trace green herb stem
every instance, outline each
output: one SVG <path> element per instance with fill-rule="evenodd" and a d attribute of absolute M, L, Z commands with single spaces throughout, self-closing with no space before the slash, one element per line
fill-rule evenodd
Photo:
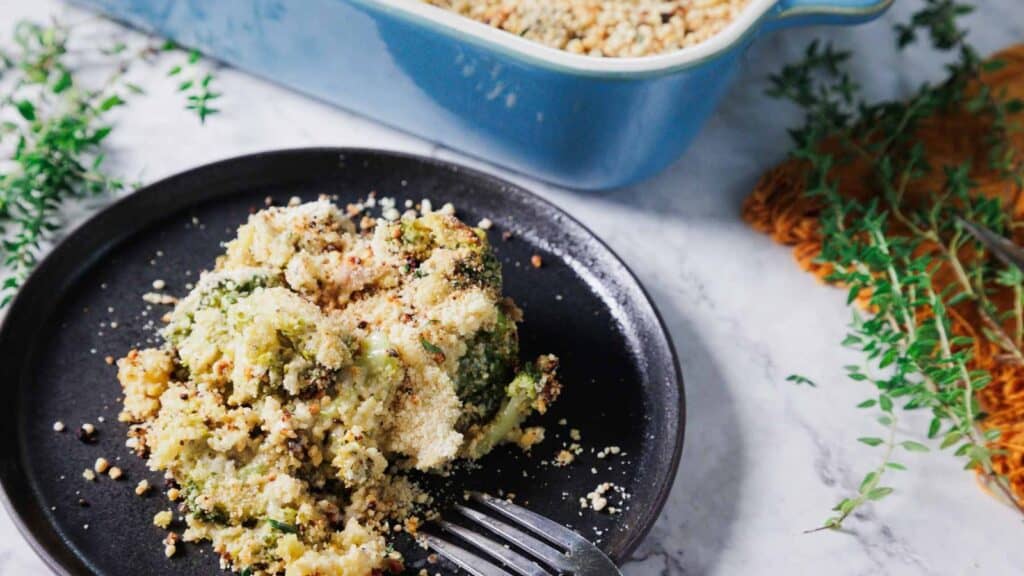
<path fill-rule="evenodd" d="M 945 82 L 924 85 L 904 102 L 869 103 L 861 99 L 858 86 L 843 69 L 850 54 L 813 42 L 805 52 L 803 61 L 786 67 L 771 79 L 770 95 L 790 100 L 805 111 L 805 125 L 791 132 L 795 145 L 793 156 L 809 165 L 805 194 L 819 201 L 820 262 L 833 270 L 828 279 L 847 288 L 849 305 L 867 296 L 871 317 L 862 319 L 854 310 L 854 323 L 844 343 L 864 353 L 866 365 L 846 367 L 851 380 L 873 382 L 878 396 L 861 403 L 860 407 L 880 406 L 890 439 L 861 439 L 870 446 L 886 446 L 881 465 L 866 475 L 856 496 L 843 499 L 823 527 L 839 528 L 858 507 L 887 496 L 892 489 L 879 490 L 879 481 L 897 446 L 917 453 L 928 448 L 912 440 L 896 441 L 894 405 L 900 401 L 904 410 L 928 409 L 933 413 L 927 436 L 943 436 L 941 449 L 957 446 L 956 455 L 966 457 L 966 467 L 978 470 L 1024 513 L 1007 480 L 994 472 L 990 443 L 995 436 L 981 429 L 976 394 L 992 376 L 970 370 L 977 337 L 951 333 L 950 308 L 962 301 L 976 309 L 983 323 L 982 336 L 1018 363 L 1024 364 L 1024 274 L 996 271 L 977 247 L 971 260 L 960 258 L 964 248 L 972 241 L 955 222 L 956 215 L 998 231 L 1019 227 L 998 201 L 976 193 L 969 165 L 943 166 L 945 183 L 929 191 L 931 201 L 923 207 L 906 202 L 909 189 L 921 192 L 923 179 L 934 176 L 925 144 L 918 140 L 917 127 L 932 116 L 963 109 L 992 125 L 985 142 L 993 168 L 1018 182 L 1024 181 L 1024 164 L 1008 141 L 1010 114 L 1024 110 L 1024 101 L 1007 101 L 980 83 L 982 72 L 997 65 L 980 59 L 957 20 L 971 9 L 955 0 L 922 0 L 922 7 L 905 23 L 895 27 L 901 48 L 926 36 L 936 50 L 954 55 Z M 879 198 L 843 197 L 835 169 L 851 162 L 864 162 Z M 993 281 L 1010 289 L 1015 298 L 1008 310 L 1000 310 L 989 296 Z M 956 281 L 938 290 L 933 274 L 948 265 Z M 1012 334 L 1003 325 L 1013 315 Z M 891 229 L 897 222 L 906 230 Z M 880 375 L 868 376 L 869 367 Z M 969 94 L 971 85 L 982 87 Z"/>
<path fill-rule="evenodd" d="M 115 109 L 125 105 L 129 96 L 142 93 L 141 88 L 124 80 L 131 66 L 156 52 L 150 45 L 133 55 L 126 55 L 126 44 L 118 42 L 111 47 L 69 49 L 72 29 L 58 22 L 45 25 L 26 21 L 16 24 L 13 35 L 14 49 L 0 53 L 0 75 L 6 83 L 0 98 L 0 140 L 5 146 L 8 161 L 0 170 L 0 258 L 7 267 L 0 288 L 0 306 L 6 305 L 35 265 L 44 242 L 50 241 L 65 224 L 59 217 L 60 208 L 68 202 L 91 196 L 119 192 L 126 188 L 125 182 L 106 173 L 104 143 L 114 128 L 111 118 Z M 79 75 L 69 55 L 87 59 L 89 64 L 113 69 L 107 78 L 96 87 L 87 86 Z M 213 76 L 207 75 L 199 82 L 201 89 L 193 102 L 201 120 L 216 112 L 209 103 L 219 95 L 209 89 Z"/>

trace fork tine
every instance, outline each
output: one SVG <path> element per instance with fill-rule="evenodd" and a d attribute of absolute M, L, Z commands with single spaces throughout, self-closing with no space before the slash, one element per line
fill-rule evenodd
<path fill-rule="evenodd" d="M 510 542 L 530 553 L 550 567 L 565 572 L 571 572 L 574 567 L 562 553 L 543 542 L 517 528 L 470 508 L 457 504 L 453 507 L 464 516 L 503 537 Z"/>
<path fill-rule="evenodd" d="M 515 504 L 478 492 L 471 492 L 471 498 L 478 503 L 498 513 L 517 524 L 528 528 L 537 534 L 567 549 L 594 547 L 588 541 L 571 530 L 547 518 Z"/>
<path fill-rule="evenodd" d="M 964 229 L 989 250 L 1005 263 L 1024 270 L 1024 251 L 1006 238 L 985 227 L 958 216 L 957 220 Z"/>
<path fill-rule="evenodd" d="M 464 570 L 475 576 L 513 576 L 506 571 L 472 553 L 431 534 L 425 532 L 421 533 L 428 546 Z"/>
<path fill-rule="evenodd" d="M 475 546 L 495 559 L 500 561 L 521 576 L 549 576 L 551 575 L 534 562 L 516 552 L 497 542 L 460 526 L 444 521 L 438 522 L 443 529 L 456 535 Z"/>

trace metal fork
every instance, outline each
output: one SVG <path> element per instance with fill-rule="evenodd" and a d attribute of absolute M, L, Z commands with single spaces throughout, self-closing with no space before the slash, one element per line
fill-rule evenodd
<path fill-rule="evenodd" d="M 598 547 L 575 532 L 545 517 L 510 502 L 472 491 L 469 499 L 488 513 L 458 503 L 453 509 L 463 518 L 508 542 L 502 543 L 477 531 L 443 520 L 436 523 L 446 533 L 454 535 L 488 556 L 488 560 L 428 530 L 422 533 L 428 546 L 474 576 L 548 576 L 552 574 L 586 576 L 622 576 L 617 567 Z"/>
<path fill-rule="evenodd" d="M 983 226 L 957 216 L 956 220 L 966 231 L 1005 263 L 1024 270 L 1024 250 L 1014 244 L 1008 239 Z"/>

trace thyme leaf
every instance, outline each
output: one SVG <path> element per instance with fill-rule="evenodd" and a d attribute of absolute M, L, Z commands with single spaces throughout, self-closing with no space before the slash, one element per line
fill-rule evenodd
<path fill-rule="evenodd" d="M 298 529 L 295 525 L 270 518 L 268 518 L 267 521 L 274 529 L 281 532 L 290 534 L 294 534 L 298 532 Z"/>
<path fill-rule="evenodd" d="M 422 347 L 429 353 L 434 355 L 443 354 L 443 350 L 442 349 L 425 338 L 421 337 L 420 340 Z"/>
<path fill-rule="evenodd" d="M 220 98 L 222 94 L 213 90 L 213 82 L 215 78 L 212 73 L 203 72 L 201 65 L 202 54 L 193 48 L 186 53 L 186 61 L 182 64 L 174 65 L 168 72 L 168 76 L 185 78 L 177 85 L 177 90 L 185 95 L 186 100 L 185 108 L 195 113 L 202 124 L 205 124 L 206 118 L 221 111 L 214 106 L 214 101 Z M 180 50 L 179 46 L 172 41 L 166 41 L 161 49 L 166 52 Z"/>

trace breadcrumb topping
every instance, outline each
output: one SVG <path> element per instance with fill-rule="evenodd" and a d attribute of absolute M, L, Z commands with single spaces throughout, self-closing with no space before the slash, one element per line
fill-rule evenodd
<path fill-rule="evenodd" d="M 384 217 L 366 226 L 366 202 L 341 210 L 327 199 L 264 209 L 251 215 L 216 263 L 181 300 L 165 294 L 147 295 L 147 303 L 175 303 L 163 330 L 164 346 L 130 351 L 116 363 L 124 397 L 120 420 L 130 424 L 128 444 L 155 471 L 165 471 L 168 500 L 179 502 L 187 529 L 180 535 L 183 542 L 210 540 L 224 567 L 253 574 L 368 576 L 393 567 L 399 558 L 390 552 L 384 535 L 398 529 L 415 535 L 431 499 L 403 474 L 408 469 L 438 472 L 458 458 L 480 458 L 500 442 L 515 442 L 527 449 L 544 440 L 544 428 L 520 426 L 529 413 L 544 413 L 558 395 L 557 358 L 546 355 L 526 364 L 519 361 L 517 327 L 523 313 L 501 294 L 500 268 L 483 231 L 458 221 L 449 203 L 436 212 L 426 198 L 400 214 L 392 199 L 379 198 Z M 164 543 L 169 558 L 181 547 L 176 534 Z M 153 523 L 166 529 L 173 517 L 169 511 L 158 514 Z M 107 473 L 114 480 L 122 471 L 114 465 Z M 135 493 L 144 495 L 149 485 L 138 484 Z"/>
<path fill-rule="evenodd" d="M 670 52 L 698 44 L 721 32 L 748 4 L 750 0 L 424 0 L 430 3 L 536 42 L 573 53 L 599 57 L 640 57 Z"/>
<path fill-rule="evenodd" d="M 153 519 L 153 524 L 158 527 L 166 529 L 170 524 L 173 519 L 173 514 L 171 510 L 166 510 L 157 513 Z"/>

